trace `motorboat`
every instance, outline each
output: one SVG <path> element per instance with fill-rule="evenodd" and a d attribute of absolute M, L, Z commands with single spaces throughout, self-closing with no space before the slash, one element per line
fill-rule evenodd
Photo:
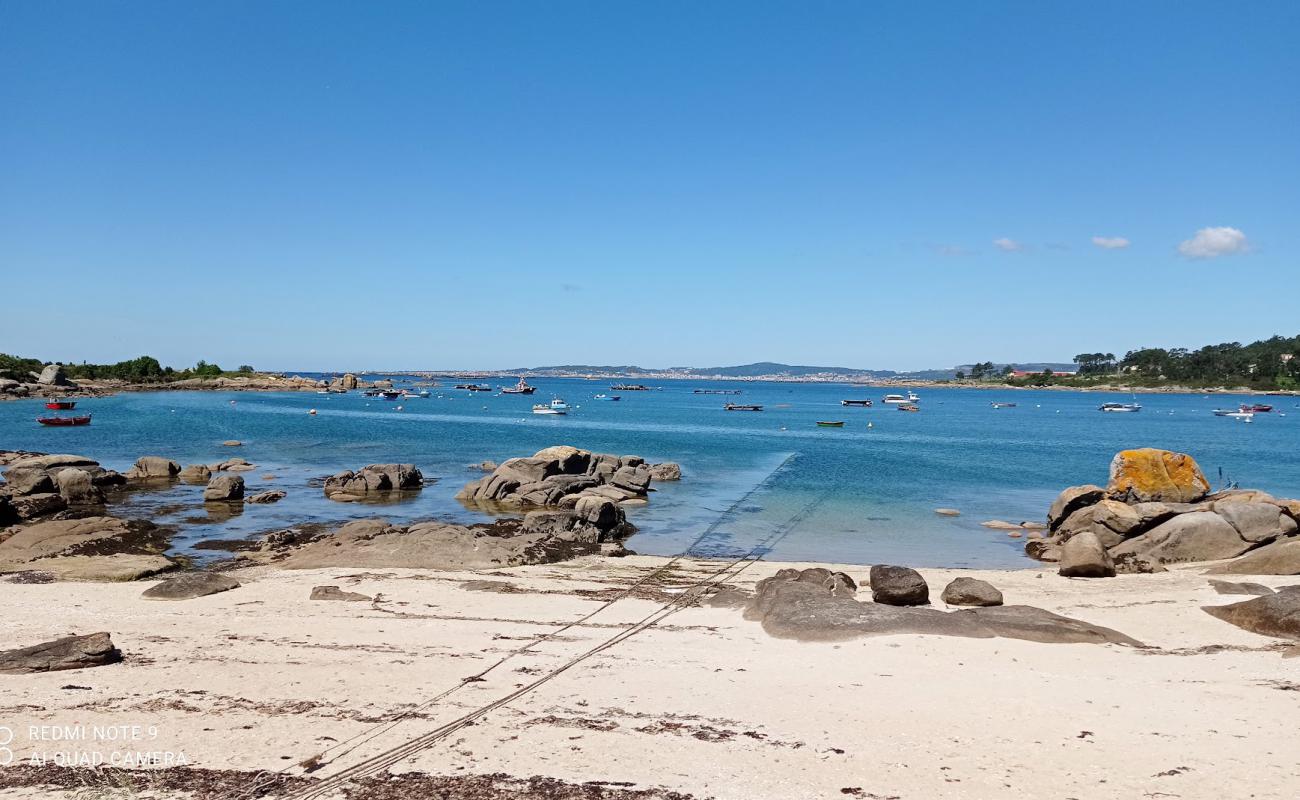
<path fill-rule="evenodd" d="M 618 395 L 608 395 L 602 393 L 594 396 L 593 399 L 600 401 L 607 401 L 611 402 L 620 401 L 621 397 Z"/>
<path fill-rule="evenodd" d="M 399 399 L 403 396 L 403 392 L 394 390 L 380 391 L 379 396 L 386 400 L 390 401 Z"/>
<path fill-rule="evenodd" d="M 512 388 L 502 387 L 500 389 L 501 394 L 509 394 L 532 395 L 536 390 L 536 388 L 528 384 L 521 375 L 516 385 Z"/>
<path fill-rule="evenodd" d="M 841 428 L 845 425 L 845 421 L 817 421 L 816 424 L 818 427 Z"/>
<path fill-rule="evenodd" d="M 569 408 L 568 404 L 561 398 L 556 397 L 549 403 L 549 408 L 563 412 L 567 412 Z"/>
<path fill-rule="evenodd" d="M 870 407 L 873 405 L 873 401 L 869 399 L 847 399 L 841 401 L 842 406 L 851 407 Z"/>
<path fill-rule="evenodd" d="M 58 399 L 49 401 L 45 403 L 45 409 L 56 410 L 70 410 L 74 409 L 76 405 L 76 401 L 64 399 Z"/>
<path fill-rule="evenodd" d="M 1241 411 L 1248 411 L 1256 413 L 1268 413 L 1273 411 L 1273 406 L 1265 404 L 1255 403 L 1257 404 L 1243 404 L 1239 407 Z"/>
<path fill-rule="evenodd" d="M 568 406 L 561 398 L 555 398 L 548 404 L 538 404 L 533 406 L 532 413 L 540 415 L 563 415 L 567 414 Z"/>
<path fill-rule="evenodd" d="M 901 404 L 897 405 L 897 410 L 907 412 L 917 412 L 921 409 L 915 403 L 906 402 Z"/>
<path fill-rule="evenodd" d="M 763 410 L 763 406 L 750 404 L 746 405 L 728 403 L 724 405 L 724 410 L 729 411 L 751 411 L 758 412 Z"/>
<path fill-rule="evenodd" d="M 1249 410 L 1243 405 L 1240 410 L 1222 409 L 1217 409 L 1213 412 L 1215 416 L 1226 417 L 1241 419 L 1253 419 L 1254 412 Z"/>
<path fill-rule="evenodd" d="M 909 402 L 908 398 L 903 395 L 897 394 L 887 394 L 882 400 L 883 403 L 893 405 L 897 405 L 904 404 Z"/>
<path fill-rule="evenodd" d="M 919 396 L 913 391 L 908 390 L 907 394 L 907 398 L 909 402 L 916 403 L 920 400 Z"/>
<path fill-rule="evenodd" d="M 644 385 L 636 384 L 615 384 L 610 386 L 610 389 L 616 391 L 648 391 L 649 387 Z"/>
<path fill-rule="evenodd" d="M 1123 413 L 1127 413 L 1138 412 L 1142 410 L 1142 406 L 1136 402 L 1128 403 L 1108 402 L 1099 406 L 1099 410 L 1104 412 Z"/>
<path fill-rule="evenodd" d="M 992 409 L 1014 408 L 1017 407 L 1017 403 L 1013 402 L 993 402 L 990 404 Z"/>
<path fill-rule="evenodd" d="M 467 390 L 473 392 L 477 391 L 480 392 L 488 392 L 492 391 L 491 386 L 478 384 L 458 384 L 453 388 Z"/>
<path fill-rule="evenodd" d="M 82 426 L 91 424 L 91 414 L 87 414 L 83 416 L 65 417 L 37 417 L 37 422 L 44 426 L 62 427 L 73 426 Z"/>

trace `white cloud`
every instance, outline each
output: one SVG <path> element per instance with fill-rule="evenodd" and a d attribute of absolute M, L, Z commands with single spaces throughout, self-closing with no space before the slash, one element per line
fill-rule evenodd
<path fill-rule="evenodd" d="M 1097 247 L 1110 250 L 1127 248 L 1130 244 L 1130 240 L 1124 237 L 1115 237 L 1093 236 L 1090 241 Z"/>
<path fill-rule="evenodd" d="M 996 247 L 1005 252 L 1018 252 L 1024 250 L 1024 245 L 1018 241 L 1005 237 L 993 240 L 993 243 Z"/>
<path fill-rule="evenodd" d="M 1178 248 L 1179 253 L 1188 258 L 1207 259 L 1225 255 L 1248 252 L 1249 248 L 1246 236 L 1241 230 L 1231 227 L 1212 227 L 1200 229 L 1192 238 L 1182 242 Z"/>

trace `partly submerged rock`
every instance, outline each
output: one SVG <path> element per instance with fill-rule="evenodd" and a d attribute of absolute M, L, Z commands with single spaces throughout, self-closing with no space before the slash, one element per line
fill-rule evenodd
<path fill-rule="evenodd" d="M 142 592 L 142 597 L 149 599 L 172 600 L 190 599 L 215 594 L 240 587 L 238 581 L 225 574 L 206 572 L 186 572 L 167 579 Z"/>
<path fill-rule="evenodd" d="M 206 485 L 211 478 L 212 470 L 206 464 L 192 464 L 182 469 L 178 475 L 179 480 L 187 484 L 200 485 Z"/>
<path fill-rule="evenodd" d="M 127 478 L 135 480 L 170 480 L 176 478 L 182 469 L 177 462 L 157 456 L 144 456 L 137 459 L 133 467 L 125 474 Z"/>
<path fill-rule="evenodd" d="M 976 606 L 983 607 L 1003 605 L 1004 601 L 1002 593 L 990 584 L 982 580 L 968 577 L 958 577 L 949 583 L 944 589 L 941 596 L 942 601 L 947 605 L 962 606 Z"/>
<path fill-rule="evenodd" d="M 109 633 L 100 632 L 87 635 L 65 637 L 60 639 L 14 650 L 0 651 L 0 674 L 25 674 L 86 668 L 116 663 L 122 660 L 122 653 L 114 646 Z"/>
<path fill-rule="evenodd" d="M 245 482 L 240 475 L 222 474 L 211 478 L 204 491 L 203 496 L 204 502 L 219 501 L 230 501 L 243 499 L 245 491 Z"/>
<path fill-rule="evenodd" d="M 249 504 L 269 504 L 277 502 L 287 496 L 285 491 L 281 490 L 268 490 L 245 498 L 245 502 Z"/>
<path fill-rule="evenodd" d="M 1152 448 L 1121 450 L 1113 459 L 1110 468 L 1110 479 L 1105 491 L 1110 498 L 1130 503 L 1155 502 L 1189 503 L 1199 501 L 1209 493 L 1210 485 L 1195 460 L 1190 455 Z"/>
<path fill-rule="evenodd" d="M 412 464 L 371 464 L 358 471 L 344 471 L 326 479 L 323 486 L 325 497 L 340 502 L 351 502 L 379 498 L 390 493 L 421 489 L 425 482 L 421 471 Z"/>

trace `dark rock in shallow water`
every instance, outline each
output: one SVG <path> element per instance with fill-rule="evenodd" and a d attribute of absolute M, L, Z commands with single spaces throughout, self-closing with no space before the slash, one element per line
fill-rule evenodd
<path fill-rule="evenodd" d="M 371 602 L 373 598 L 363 594 L 343 591 L 337 586 L 330 585 L 313 587 L 309 599 L 319 601 Z"/>
<path fill-rule="evenodd" d="M 116 663 L 122 660 L 121 652 L 114 646 L 108 633 L 101 632 L 82 636 L 72 636 L 24 648 L 0 652 L 0 674 L 24 674 L 86 668 Z"/>
<path fill-rule="evenodd" d="M 127 478 L 135 480 L 171 480 L 176 478 L 181 471 L 180 465 L 175 462 L 165 458 L 154 456 L 143 456 L 136 460 L 135 464 L 126 474 Z"/>
<path fill-rule="evenodd" d="M 227 575 L 205 572 L 192 572 L 181 574 L 163 581 L 143 592 L 142 597 L 150 599 L 173 600 L 191 599 L 227 591 L 239 587 L 240 583 Z"/>
<path fill-rule="evenodd" d="M 1281 638 L 1300 639 L 1300 592 L 1287 587 L 1277 593 L 1225 606 L 1206 606 L 1201 608 L 1209 614 L 1246 630 L 1263 635 Z"/>
<path fill-rule="evenodd" d="M 271 490 L 256 494 L 246 498 L 245 502 L 249 504 L 269 504 L 277 502 L 287 496 L 285 491 L 279 490 Z"/>
<path fill-rule="evenodd" d="M 358 471 L 345 471 L 329 477 L 324 481 L 323 490 L 326 497 L 339 502 L 352 502 L 375 499 L 390 493 L 418 490 L 426 484 L 420 470 L 411 464 L 371 464 Z"/>
<path fill-rule="evenodd" d="M 776 637 L 810 641 L 842 641 L 866 636 L 909 634 L 939 635 L 972 638 L 1006 637 L 1046 643 L 1107 643 L 1137 646 L 1141 643 L 1119 632 L 1028 606 L 976 608 L 945 612 L 930 608 L 897 607 L 831 596 L 831 590 L 814 580 L 804 580 L 798 570 L 783 570 L 775 576 L 758 582 L 755 594 L 744 610 L 745 619 L 760 621 L 765 631 Z"/>
<path fill-rule="evenodd" d="M 1002 606 L 1004 601 L 1002 593 L 990 584 L 982 580 L 966 577 L 958 577 L 948 584 L 943 591 L 941 598 L 945 604 L 959 606 Z"/>
<path fill-rule="evenodd" d="M 203 494 L 204 502 L 238 500 L 244 498 L 245 488 L 245 483 L 242 477 L 238 475 L 223 474 L 212 478 L 207 485 Z"/>
<path fill-rule="evenodd" d="M 883 565 L 871 566 L 869 577 L 873 600 L 878 603 L 896 606 L 910 606 L 925 605 L 929 603 L 928 586 L 923 577 L 915 570 L 906 567 Z"/>

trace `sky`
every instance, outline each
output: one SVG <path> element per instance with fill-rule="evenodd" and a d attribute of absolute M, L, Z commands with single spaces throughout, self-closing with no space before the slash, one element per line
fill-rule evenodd
<path fill-rule="evenodd" d="M 582 2 L 0 2 L 0 351 L 48 360 L 110 362 L 147 354 L 178 367 L 204 360 L 269 369 L 469 369 L 579 363 L 701 367 L 763 361 L 906 370 L 984 361 L 1069 361 L 1075 353 L 1239 341 L 1300 332 L 1300 2 L 1170 2 Z"/>

